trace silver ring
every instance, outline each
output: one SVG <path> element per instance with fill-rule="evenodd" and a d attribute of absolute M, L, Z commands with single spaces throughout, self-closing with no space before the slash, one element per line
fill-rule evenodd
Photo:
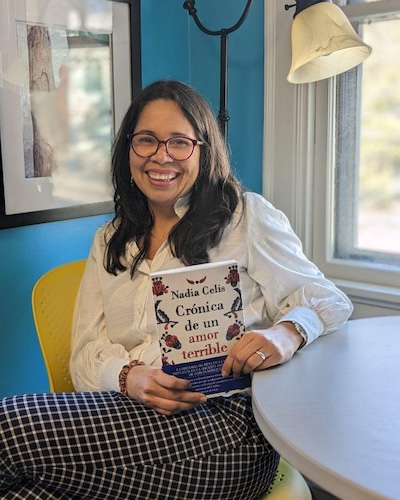
<path fill-rule="evenodd" d="M 266 358 L 265 354 L 258 350 L 257 351 L 256 349 L 255 354 L 258 354 L 261 358 L 263 362 L 267 359 Z"/>

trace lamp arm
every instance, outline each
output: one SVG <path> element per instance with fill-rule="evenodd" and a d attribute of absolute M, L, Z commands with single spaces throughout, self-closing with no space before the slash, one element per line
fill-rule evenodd
<path fill-rule="evenodd" d="M 201 23 L 197 15 L 197 10 L 195 7 L 195 0 L 186 0 L 183 5 L 184 10 L 185 8 L 188 12 L 193 18 L 196 24 L 200 30 L 209 35 L 215 36 L 219 36 L 225 34 L 227 35 L 235 31 L 242 25 L 246 18 L 248 14 L 253 1 L 254 0 L 248 0 L 244 10 L 240 18 L 234 25 L 229 28 L 222 28 L 224 29 L 214 31 L 207 28 Z"/>
<path fill-rule="evenodd" d="M 235 31 L 242 25 L 246 18 L 248 14 L 253 1 L 254 0 L 248 0 L 244 10 L 241 16 L 237 22 L 237 23 L 232 26 L 231 28 L 225 29 L 225 30 L 228 34 L 234 31 Z"/>
<path fill-rule="evenodd" d="M 183 5 L 184 9 L 188 10 L 190 16 L 192 16 L 199 29 L 206 34 L 213 36 L 221 36 L 220 73 L 220 106 L 218 118 L 220 129 L 226 144 L 227 142 L 227 123 L 230 119 L 227 108 L 227 73 L 228 69 L 227 60 L 227 50 L 228 35 L 238 29 L 244 22 L 248 14 L 253 1 L 254 0 L 248 0 L 244 10 L 240 18 L 234 25 L 229 28 L 224 28 L 220 30 L 214 31 L 208 29 L 199 21 L 197 14 L 197 10 L 195 7 L 195 0 L 186 0 Z"/>
<path fill-rule="evenodd" d="M 286 11 L 294 7 L 296 8 L 295 13 L 293 17 L 296 17 L 300 12 L 313 5 L 324 2 L 332 3 L 332 0 L 295 0 L 297 1 L 293 4 L 287 4 L 285 5 L 285 9 Z"/>
<path fill-rule="evenodd" d="M 213 31 L 206 28 L 200 21 L 197 15 L 197 10 L 195 7 L 195 0 L 186 0 L 183 5 L 184 9 L 188 10 L 189 15 L 192 16 L 196 24 L 200 30 L 209 35 L 216 36 L 221 34 L 221 31 Z"/>

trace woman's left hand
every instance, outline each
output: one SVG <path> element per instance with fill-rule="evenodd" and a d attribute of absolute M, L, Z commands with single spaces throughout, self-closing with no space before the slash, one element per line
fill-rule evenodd
<path fill-rule="evenodd" d="M 243 374 L 247 374 L 251 372 L 265 369 L 269 367 L 287 362 L 294 354 L 297 351 L 303 340 L 301 336 L 290 322 L 283 322 L 265 330 L 255 330 L 247 332 L 243 336 L 234 346 L 228 355 L 224 363 L 222 370 L 223 377 L 232 374 L 236 378 Z M 257 353 L 256 350 L 266 356 L 264 361 L 263 356 Z"/>

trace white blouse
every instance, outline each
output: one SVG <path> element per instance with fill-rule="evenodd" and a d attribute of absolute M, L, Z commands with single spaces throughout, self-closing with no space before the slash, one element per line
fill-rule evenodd
<path fill-rule="evenodd" d="M 224 233 L 220 245 L 208 251 L 210 262 L 234 259 L 238 261 L 240 272 L 246 330 L 266 328 L 283 321 L 296 321 L 307 331 L 309 343 L 321 335 L 333 332 L 344 324 L 353 310 L 352 304 L 343 292 L 336 288 L 303 254 L 300 240 L 294 233 L 285 215 L 256 193 L 244 193 L 244 210 L 239 206 Z M 152 261 L 144 260 L 131 280 L 129 269 L 115 276 L 106 272 L 103 265 L 105 248 L 104 235 L 108 224 L 97 230 L 89 256 L 75 307 L 70 371 L 75 388 L 80 391 L 119 390 L 118 377 L 122 367 L 132 359 L 141 359 L 147 364 L 161 366 L 161 362 L 149 272 L 183 267 L 181 260 L 173 257 L 167 242 L 160 247 Z M 175 210 L 178 216 L 182 218 L 187 209 L 187 197 L 176 202 Z M 128 244 L 126 257 L 128 264 L 138 250 L 136 242 Z"/>

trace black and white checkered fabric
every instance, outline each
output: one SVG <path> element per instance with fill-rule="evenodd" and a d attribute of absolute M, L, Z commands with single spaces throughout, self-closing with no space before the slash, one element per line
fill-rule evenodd
<path fill-rule="evenodd" d="M 243 394 L 234 395 L 229 398 L 214 398 L 194 410 L 171 417 L 163 416 L 116 392 L 23 395 L 2 399 L 0 418 L 0 498 L 5 500 L 18 499 L 30 500 L 133 499 L 202 499 L 207 500 L 218 499 L 237 500 L 254 499 L 266 490 L 274 475 L 279 457 L 264 438 L 256 425 L 252 412 L 250 396 Z"/>

